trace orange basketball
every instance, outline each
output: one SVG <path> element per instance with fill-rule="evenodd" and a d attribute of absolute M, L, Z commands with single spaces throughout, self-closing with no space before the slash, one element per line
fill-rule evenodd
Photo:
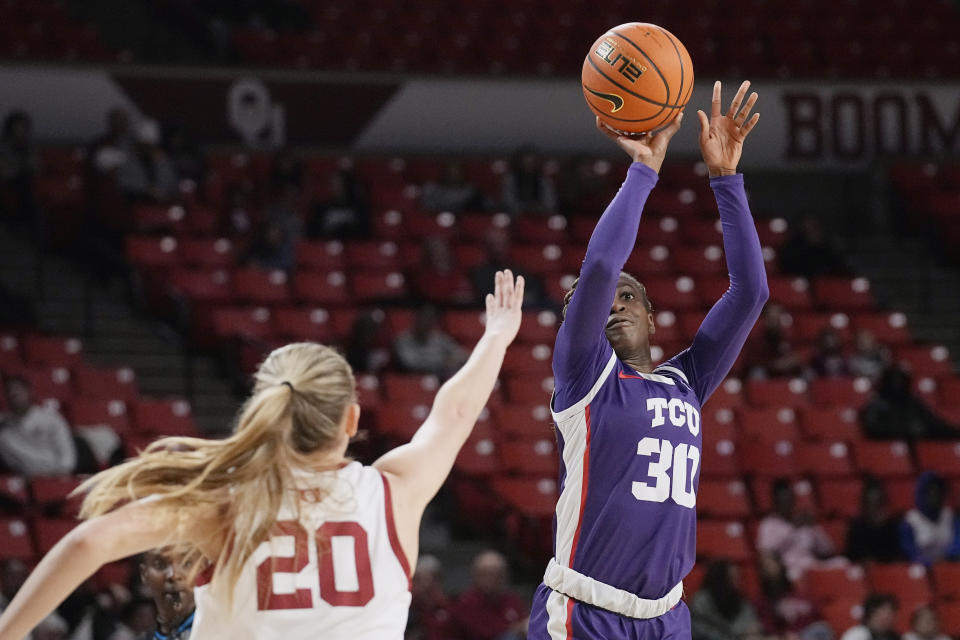
<path fill-rule="evenodd" d="M 668 124 L 687 103 L 691 96 L 694 78 L 692 62 L 686 49 L 679 39 L 663 28 L 649 23 L 626 23 L 610 29 L 594 42 L 583 63 L 581 80 L 584 96 L 591 110 L 606 124 L 619 131 L 630 133 L 648 132 Z"/>

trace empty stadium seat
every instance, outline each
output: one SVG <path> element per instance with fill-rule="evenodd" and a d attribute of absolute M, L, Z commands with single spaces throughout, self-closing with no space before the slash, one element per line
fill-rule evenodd
<path fill-rule="evenodd" d="M 124 435 L 129 431 L 130 427 L 127 404 L 124 398 L 117 398 L 87 397 L 81 396 L 72 401 L 70 407 L 71 424 L 75 427 L 86 427 L 102 425 L 107 425 L 120 435 Z"/>
<path fill-rule="evenodd" d="M 788 440 L 779 440 L 777 441 L 754 441 L 744 442 L 740 444 L 739 458 L 740 468 L 745 472 L 767 477 L 782 476 L 791 476 L 796 474 L 796 467 L 794 457 L 794 444 Z"/>
<path fill-rule="evenodd" d="M 852 519 L 860 515 L 861 507 L 861 501 L 863 489 L 863 481 L 859 478 L 824 478 L 817 481 L 819 502 L 824 514 L 829 517 L 842 517 Z"/>
<path fill-rule="evenodd" d="M 750 517 L 752 511 L 746 486 L 741 480 L 713 480 L 705 479 L 700 482 L 697 494 L 697 500 L 698 512 L 701 516 L 718 518 L 743 519 Z"/>
<path fill-rule="evenodd" d="M 901 608 L 908 608 L 930 601 L 932 594 L 926 568 L 922 565 L 902 563 L 894 563 L 882 565 L 872 565 L 867 568 L 867 579 L 873 591 L 893 594 L 898 598 Z"/>
<path fill-rule="evenodd" d="M 876 304 L 872 295 L 869 281 L 865 278 L 820 277 L 814 281 L 813 288 L 815 300 L 822 308 L 849 311 L 872 310 Z"/>
<path fill-rule="evenodd" d="M 525 478 L 497 477 L 492 484 L 493 488 L 500 497 L 522 514 L 535 517 L 551 517 L 554 513 L 558 496 L 556 482 L 549 478 Z"/>
<path fill-rule="evenodd" d="M 821 607 L 834 602 L 863 602 L 868 594 L 868 588 L 863 569 L 858 566 L 842 568 L 811 568 L 806 571 L 802 579 L 807 591 Z"/>
<path fill-rule="evenodd" d="M 189 403 L 182 399 L 142 399 L 132 405 L 132 413 L 136 429 L 141 433 L 161 435 L 184 436 L 199 436 Z"/>
<path fill-rule="evenodd" d="M 810 397 L 814 404 L 823 407 L 847 407 L 860 408 L 870 400 L 873 391 L 871 382 L 866 378 L 826 377 L 813 379 L 810 383 Z"/>
<path fill-rule="evenodd" d="M 495 439 L 488 437 L 481 437 L 471 436 L 461 449 L 455 461 L 455 468 L 459 471 L 474 476 L 492 476 L 498 473 L 500 468 L 497 446 Z"/>
<path fill-rule="evenodd" d="M 851 408 L 808 407 L 800 413 L 800 422 L 804 436 L 808 438 L 822 440 L 836 440 L 848 442 L 855 442 L 861 440 L 861 432 L 857 412 Z"/>
<path fill-rule="evenodd" d="M 35 503 L 49 515 L 75 517 L 79 512 L 82 496 L 71 497 L 70 493 L 80 485 L 84 478 L 77 476 L 53 477 L 45 477 L 39 476 L 31 479 L 31 492 Z"/>
<path fill-rule="evenodd" d="M 853 465 L 850 455 L 850 450 L 846 443 L 840 441 L 815 442 L 805 442 L 797 445 L 795 453 L 796 467 L 799 472 L 817 477 L 849 477 L 853 472 Z"/>
<path fill-rule="evenodd" d="M 919 469 L 923 471 L 934 471 L 947 478 L 960 477 L 960 440 L 950 442 L 918 442 L 916 446 L 917 462 Z"/>
<path fill-rule="evenodd" d="M 909 449 L 906 443 L 897 441 L 891 442 L 862 442 L 858 444 L 854 454 L 858 469 L 861 473 L 874 475 L 880 477 L 900 477 L 913 475 L 914 471 Z"/>
<path fill-rule="evenodd" d="M 724 558 L 736 562 L 746 561 L 751 555 L 750 545 L 746 538 L 745 528 L 741 522 L 733 520 L 725 521 L 699 520 L 697 528 L 697 555 L 708 558 Z"/>
<path fill-rule="evenodd" d="M 117 398 L 125 400 L 135 400 L 139 395 L 135 372 L 130 367 L 106 368 L 85 366 L 74 367 L 72 377 L 78 393 L 82 398 Z"/>
<path fill-rule="evenodd" d="M 808 398 L 807 394 L 808 386 L 807 382 L 801 378 L 787 379 L 753 380 L 748 381 L 746 387 L 746 395 L 748 400 L 753 406 L 762 407 L 768 406 L 781 407 L 788 407 L 796 409 L 805 407 L 808 403 Z"/>
<path fill-rule="evenodd" d="M 0 523 L 0 558 L 19 558 L 29 560 L 35 556 L 34 544 L 26 521 L 19 518 L 1 518 Z"/>
<path fill-rule="evenodd" d="M 499 453 L 501 467 L 504 471 L 527 475 L 554 476 L 557 472 L 558 458 L 555 444 L 552 438 L 543 437 L 536 439 L 512 440 L 504 441 L 500 444 Z"/>
<path fill-rule="evenodd" d="M 239 268 L 233 272 L 231 279 L 234 297 L 237 302 L 258 305 L 280 305 L 286 303 L 290 296 L 287 273 L 279 270 L 266 271 L 258 268 Z"/>

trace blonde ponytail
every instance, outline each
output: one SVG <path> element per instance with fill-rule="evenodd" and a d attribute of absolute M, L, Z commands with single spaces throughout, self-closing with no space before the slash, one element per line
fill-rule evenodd
<path fill-rule="evenodd" d="M 355 382 L 349 364 L 331 348 L 313 343 L 296 343 L 273 351 L 255 373 L 254 391 L 241 410 L 234 434 L 223 440 L 171 437 L 154 442 L 135 458 L 93 476 L 76 491 L 87 492 L 79 517 L 86 519 L 108 512 L 130 501 L 153 495 L 157 508 L 169 509 L 183 528 L 192 525 L 192 513 L 217 514 L 217 526 L 207 539 L 177 548 L 177 553 L 193 564 L 193 578 L 208 560 L 213 564 L 213 588 L 227 587 L 230 594 L 247 559 L 268 536 L 287 493 L 293 485 L 293 469 L 309 467 L 306 455 L 330 447 L 341 435 L 341 420 L 348 405 L 356 400 Z M 220 549 L 218 558 L 206 558 L 200 549 Z"/>

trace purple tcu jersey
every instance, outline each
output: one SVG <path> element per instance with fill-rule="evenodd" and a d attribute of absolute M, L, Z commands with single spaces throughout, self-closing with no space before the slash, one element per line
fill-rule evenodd
<path fill-rule="evenodd" d="M 654 614 L 621 615 L 614 611 L 635 611 L 623 604 L 603 609 L 541 584 L 534 599 L 528 637 L 533 640 L 569 638 L 626 638 L 637 640 L 689 637 L 689 615 L 679 597 L 679 584 L 694 564 L 696 551 L 696 499 L 701 463 L 701 406 L 730 370 L 767 298 L 766 276 L 756 230 L 747 204 L 741 175 L 711 178 L 721 220 L 730 287 L 709 311 L 689 347 L 648 373 L 636 371 L 616 356 L 604 332 L 615 296 L 619 274 L 636 240 L 642 208 L 658 177 L 651 169 L 634 162 L 623 185 L 598 222 L 587 248 L 577 287 L 573 292 L 557 337 L 553 358 L 555 389 L 552 406 L 561 460 L 560 493 L 555 516 L 554 556 L 546 575 L 571 574 L 586 602 L 632 603 L 643 608 L 658 600 Z M 652 301 L 669 309 L 670 300 Z"/>

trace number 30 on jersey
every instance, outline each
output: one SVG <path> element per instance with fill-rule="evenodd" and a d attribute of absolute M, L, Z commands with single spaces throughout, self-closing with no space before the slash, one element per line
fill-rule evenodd
<path fill-rule="evenodd" d="M 663 502 L 670 498 L 678 505 L 689 508 L 694 508 L 696 501 L 694 480 L 700 464 L 700 452 L 698 448 L 682 442 L 674 446 L 670 441 L 650 437 L 646 437 L 638 442 L 637 455 L 651 458 L 648 468 L 648 480 L 653 480 L 652 484 L 648 482 L 636 481 L 632 482 L 632 494 L 639 500 L 653 502 Z"/>

